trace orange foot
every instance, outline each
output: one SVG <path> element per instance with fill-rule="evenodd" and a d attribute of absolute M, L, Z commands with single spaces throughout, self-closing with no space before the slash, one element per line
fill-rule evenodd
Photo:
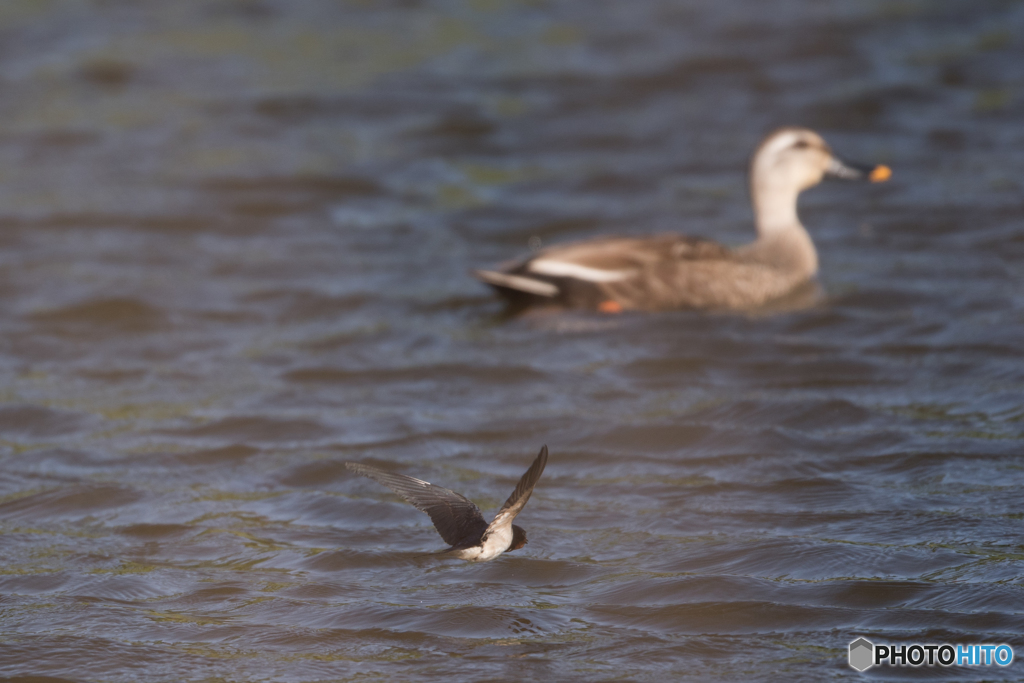
<path fill-rule="evenodd" d="M 607 300 L 600 303 L 598 307 L 598 310 L 603 313 L 620 313 L 623 311 L 623 307 L 617 301 L 611 300 Z"/>

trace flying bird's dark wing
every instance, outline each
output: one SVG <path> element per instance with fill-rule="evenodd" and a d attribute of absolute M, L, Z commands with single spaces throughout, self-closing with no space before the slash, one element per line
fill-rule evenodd
<path fill-rule="evenodd" d="M 548 457 L 548 450 L 545 444 L 529 469 L 524 473 L 513 492 L 506 501 L 492 522 L 487 528 L 490 531 L 511 523 L 515 517 L 519 514 L 529 499 L 535 486 L 544 471 Z"/>
<path fill-rule="evenodd" d="M 428 514 L 441 537 L 450 545 L 456 545 L 468 536 L 479 537 L 486 530 L 487 525 L 476 505 L 458 493 L 409 476 L 388 472 L 372 466 L 349 462 L 344 465 L 352 471 L 372 479 L 387 487 L 418 509 Z"/>

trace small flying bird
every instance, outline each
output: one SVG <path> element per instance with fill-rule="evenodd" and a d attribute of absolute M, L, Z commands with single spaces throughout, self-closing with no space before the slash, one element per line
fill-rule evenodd
<path fill-rule="evenodd" d="M 350 462 L 345 463 L 346 468 L 384 485 L 418 509 L 428 514 L 441 537 L 451 547 L 441 553 L 465 560 L 481 562 L 492 560 L 504 552 L 516 550 L 527 544 L 526 531 L 511 523 L 525 506 L 545 468 L 549 450 L 544 446 L 491 523 L 487 524 L 477 506 L 459 493 L 406 475 L 392 473 L 372 466 Z"/>

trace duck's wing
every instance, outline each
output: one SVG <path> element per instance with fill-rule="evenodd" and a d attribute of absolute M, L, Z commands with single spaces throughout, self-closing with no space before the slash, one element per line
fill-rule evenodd
<path fill-rule="evenodd" d="M 611 282 L 627 279 L 642 270 L 666 263 L 682 260 L 715 259 L 729 258 L 731 253 L 729 249 L 717 243 L 702 238 L 671 234 L 640 238 L 620 237 L 602 238 L 556 246 L 543 250 L 524 264 L 524 270 L 529 273 L 554 275 L 575 276 L 597 282 Z"/>
<path fill-rule="evenodd" d="M 508 296 L 529 295 L 569 307 L 598 308 L 614 288 L 627 290 L 657 288 L 657 280 L 677 269 L 686 267 L 688 263 L 732 260 L 736 257 L 730 249 L 710 240 L 679 235 L 659 235 L 643 238 L 617 237 L 601 238 L 551 247 L 542 251 L 530 258 L 497 271 L 475 271 L 474 276 Z"/>
<path fill-rule="evenodd" d="M 505 502 L 487 529 L 488 534 L 500 528 L 509 526 L 517 515 L 521 512 L 531 495 L 545 468 L 548 457 L 548 450 L 545 444 L 530 467 L 521 478 L 513 492 Z"/>
<path fill-rule="evenodd" d="M 453 546 L 458 544 L 468 537 L 480 537 L 488 526 L 477 506 L 462 495 L 450 490 L 413 477 L 389 472 L 369 465 L 350 462 L 345 462 L 346 468 L 374 480 L 388 488 L 418 509 L 428 514 L 436 529 L 445 542 Z"/>

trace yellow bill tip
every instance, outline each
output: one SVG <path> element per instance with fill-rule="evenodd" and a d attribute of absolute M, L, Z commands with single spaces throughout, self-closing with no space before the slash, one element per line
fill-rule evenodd
<path fill-rule="evenodd" d="M 892 170 L 886 165 L 878 165 L 870 172 L 869 178 L 871 182 L 884 182 L 891 178 L 892 174 Z"/>

